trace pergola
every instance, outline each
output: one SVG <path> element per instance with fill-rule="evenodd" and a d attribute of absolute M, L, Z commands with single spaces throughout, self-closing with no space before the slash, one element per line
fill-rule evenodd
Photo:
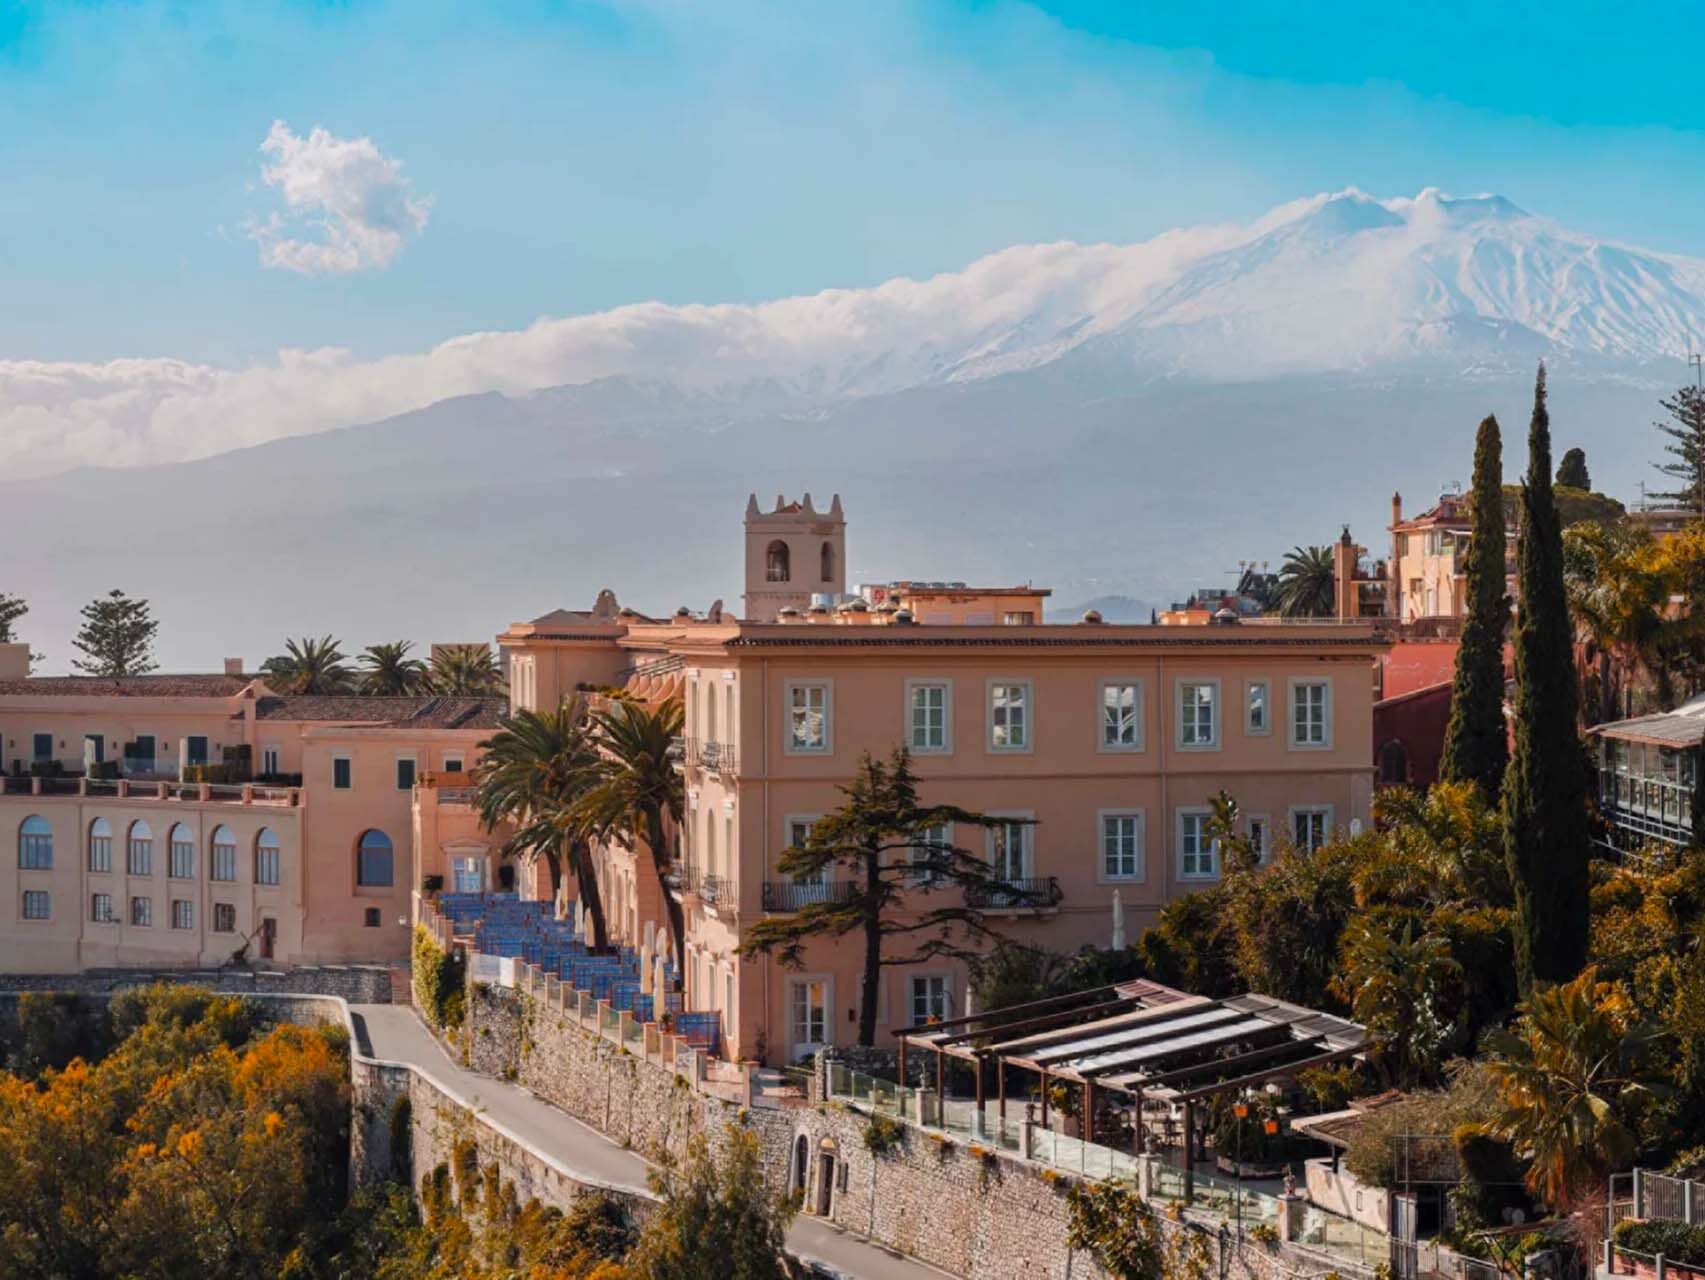
<path fill-rule="evenodd" d="M 986 1064 L 994 1062 L 1000 1120 L 1005 1121 L 1008 1069 L 1034 1072 L 1040 1081 L 1041 1122 L 1047 1125 L 1050 1083 L 1064 1082 L 1081 1087 L 1086 1121 L 1094 1116 L 1098 1091 L 1107 1091 L 1129 1099 L 1136 1114 L 1135 1149 L 1140 1154 L 1147 1144 L 1141 1114 L 1145 1098 L 1183 1105 L 1186 1140 L 1185 1177 L 1190 1181 L 1197 1101 L 1365 1053 L 1370 1043 L 1365 1027 L 1347 1020 L 1263 995 L 1247 994 L 1218 1000 L 1192 995 L 1145 980 L 1137 980 L 910 1028 L 898 1033 L 901 1080 L 909 1052 L 929 1051 L 935 1058 L 937 1096 L 944 1098 L 948 1060 L 960 1060 L 973 1066 L 979 1115 L 986 1104 Z"/>

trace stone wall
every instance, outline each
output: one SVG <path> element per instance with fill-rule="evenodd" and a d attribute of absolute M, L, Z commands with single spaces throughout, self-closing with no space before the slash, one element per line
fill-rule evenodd
<path fill-rule="evenodd" d="M 346 966 L 306 966 L 283 970 L 154 970 L 150 969 L 96 970 L 71 974 L 7 974 L 0 978 L 0 986 L 9 992 L 50 991 L 98 995 L 161 981 L 195 985 L 230 994 L 301 994 L 338 996 L 351 1003 L 389 1003 L 391 999 L 390 970 L 384 966 L 350 965 Z"/>
<path fill-rule="evenodd" d="M 465 1023 L 458 1035 L 464 1063 L 469 1069 L 506 1080 L 515 1080 L 519 1073 L 523 1038 L 520 1032 L 520 997 L 514 989 L 471 981 L 466 988 Z"/>
<path fill-rule="evenodd" d="M 516 989 L 469 993 L 470 1029 L 480 1057 L 506 1067 L 513 1060 L 518 1081 L 537 1095 L 648 1158 L 682 1149 L 693 1134 L 703 1132 L 715 1143 L 729 1122 L 744 1125 L 760 1136 L 767 1175 L 777 1187 L 803 1191 L 804 1206 L 846 1231 L 916 1257 L 967 1280 L 1106 1280 L 1091 1255 L 1068 1248 L 1070 1176 L 1008 1154 L 931 1136 L 928 1131 L 904 1125 L 901 1144 L 877 1156 L 864 1145 L 868 1117 L 813 1090 L 816 1102 L 746 1110 L 694 1087 L 687 1077 L 582 1027 L 545 982 Z M 1213 1235 L 1218 1280 L 1272 1280 L 1331 1271 L 1333 1266 L 1221 1236 L 1217 1221 L 1195 1225 Z M 802 1139 L 807 1162 L 802 1186 L 797 1166 Z M 834 1169 L 824 1197 L 824 1168 Z"/>

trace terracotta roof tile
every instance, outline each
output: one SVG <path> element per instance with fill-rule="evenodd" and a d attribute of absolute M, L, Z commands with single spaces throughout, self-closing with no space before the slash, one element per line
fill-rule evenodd
<path fill-rule="evenodd" d="M 228 698 L 236 695 L 260 678 L 254 675 L 194 674 L 151 674 L 123 677 L 75 676 L 33 677 L 0 681 L 0 696 L 131 697 L 187 697 Z"/>
<path fill-rule="evenodd" d="M 346 724 L 405 730 L 440 729 L 495 729 L 509 705 L 502 697 L 449 697 L 433 695 L 390 697 L 356 695 L 265 696 L 255 703 L 258 720 Z"/>

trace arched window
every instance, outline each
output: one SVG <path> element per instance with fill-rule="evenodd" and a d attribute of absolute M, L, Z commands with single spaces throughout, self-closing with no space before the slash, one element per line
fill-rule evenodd
<path fill-rule="evenodd" d="M 766 580 L 772 582 L 790 582 L 790 553 L 788 545 L 784 541 L 776 540 L 770 543 L 766 551 Z"/>
<path fill-rule="evenodd" d="M 821 545 L 820 558 L 820 570 L 821 582 L 830 583 L 835 580 L 835 551 L 832 543 L 826 541 Z"/>
<path fill-rule="evenodd" d="M 394 884 L 394 861 L 392 841 L 386 834 L 376 829 L 368 829 L 359 839 L 357 850 L 357 886 L 388 887 Z"/>
<path fill-rule="evenodd" d="M 179 879 L 193 879 L 195 875 L 195 836 L 186 824 L 178 823 L 172 827 L 169 837 L 169 877 Z"/>
<path fill-rule="evenodd" d="M 96 818 L 90 825 L 88 835 L 88 869 L 92 872 L 112 872 L 112 827 L 105 818 Z"/>
<path fill-rule="evenodd" d="M 137 820 L 130 825 L 127 841 L 127 873 L 131 875 L 152 875 L 152 853 L 153 845 L 151 829 L 145 821 Z"/>
<path fill-rule="evenodd" d="M 18 865 L 20 869 L 39 870 L 52 870 L 52 827 L 43 817 L 32 815 L 25 818 L 20 825 L 18 847 Z"/>
<path fill-rule="evenodd" d="M 1403 785 L 1409 781 L 1409 759 L 1405 744 L 1400 739 L 1391 739 L 1380 748 L 1378 764 L 1379 782 L 1383 785 Z"/>
<path fill-rule="evenodd" d="M 237 846 L 236 837 L 229 827 L 220 824 L 213 832 L 210 845 L 210 880 L 232 882 L 237 879 Z"/>
<path fill-rule="evenodd" d="M 255 852 L 255 884 L 275 886 L 280 884 L 281 850 L 278 837 L 271 828 L 262 828 L 256 837 Z"/>

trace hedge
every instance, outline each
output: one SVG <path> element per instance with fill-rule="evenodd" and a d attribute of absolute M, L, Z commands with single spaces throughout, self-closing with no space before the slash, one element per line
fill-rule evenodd
<path fill-rule="evenodd" d="M 431 1023 L 440 1030 L 455 1029 L 461 1025 L 466 1007 L 463 990 L 464 964 L 459 953 L 447 953 L 427 929 L 417 924 L 415 928 L 411 955 L 413 987 L 416 1002 Z"/>
<path fill-rule="evenodd" d="M 1636 1253 L 1662 1254 L 1666 1260 L 1692 1266 L 1705 1266 L 1705 1226 L 1690 1226 L 1680 1221 L 1625 1220 L 1616 1226 L 1612 1237 L 1616 1245 Z"/>

